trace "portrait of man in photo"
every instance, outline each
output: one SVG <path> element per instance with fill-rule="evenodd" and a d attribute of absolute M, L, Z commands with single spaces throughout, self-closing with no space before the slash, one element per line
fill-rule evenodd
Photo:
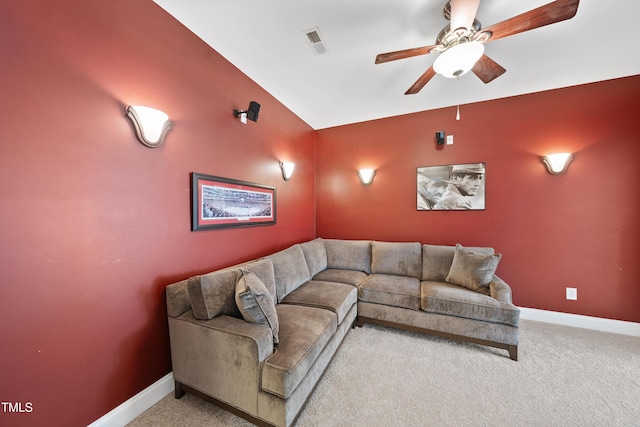
<path fill-rule="evenodd" d="M 418 168 L 417 175 L 417 210 L 483 210 L 485 206 L 485 163 L 473 163 L 471 164 L 464 164 Z"/>

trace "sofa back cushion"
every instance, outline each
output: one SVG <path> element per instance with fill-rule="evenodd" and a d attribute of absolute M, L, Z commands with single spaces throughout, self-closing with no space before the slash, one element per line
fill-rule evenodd
<path fill-rule="evenodd" d="M 450 246 L 432 245 L 424 244 L 422 247 L 422 281 L 437 281 L 444 282 L 451 268 L 456 249 L 456 246 Z M 472 247 L 467 248 L 479 254 L 487 255 L 491 255 L 495 253 L 494 248 Z"/>
<path fill-rule="evenodd" d="M 413 277 L 419 279 L 421 278 L 422 270 L 422 248 L 420 243 L 416 242 L 385 242 L 373 241 L 371 244 L 371 255 L 372 259 L 371 266 L 371 273 L 377 273 Z"/>
<path fill-rule="evenodd" d="M 253 273 L 264 283 L 271 296 L 275 299 L 276 295 L 274 269 L 271 260 L 265 259 L 244 262 L 205 274 L 189 278 L 187 282 L 188 294 L 195 318 L 203 320 L 208 320 L 220 315 L 228 315 L 240 318 L 241 314 L 235 302 L 235 289 L 236 283 L 241 274 L 240 268 Z"/>
<path fill-rule="evenodd" d="M 235 302 L 235 294 L 236 282 L 241 273 L 236 269 L 230 270 L 226 269 L 188 278 L 188 289 L 194 316 L 198 319 L 204 320 L 208 320 L 220 315 L 228 315 L 236 317 L 241 317 L 240 313 Z"/>
<path fill-rule="evenodd" d="M 273 263 L 276 287 L 277 302 L 280 303 L 284 297 L 297 288 L 311 279 L 310 273 L 300 244 L 296 244 L 288 248 L 265 258 L 270 259 Z"/>
<path fill-rule="evenodd" d="M 177 317 L 191 309 L 191 303 L 188 290 L 188 280 L 185 280 L 169 285 L 165 288 L 167 303 L 167 314 L 171 317 Z"/>
<path fill-rule="evenodd" d="M 324 239 L 325 246 L 327 254 L 327 268 L 334 269 L 356 270 L 365 272 L 371 274 L 371 241 L 367 240 L 346 240 Z"/>
<path fill-rule="evenodd" d="M 311 277 L 327 268 L 327 255 L 323 239 L 318 238 L 311 241 L 300 244 L 304 254 Z"/>

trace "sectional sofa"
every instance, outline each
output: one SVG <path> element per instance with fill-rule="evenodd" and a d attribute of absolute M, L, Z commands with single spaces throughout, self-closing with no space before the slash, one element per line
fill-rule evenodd
<path fill-rule="evenodd" d="M 176 399 L 188 392 L 200 396 L 258 425 L 289 426 L 293 424 L 345 336 L 353 326 L 373 323 L 506 349 L 512 359 L 517 361 L 519 309 L 512 303 L 510 287 L 494 273 L 502 256 L 492 249 L 429 245 L 416 242 L 390 242 L 326 239 L 319 238 L 295 245 L 271 255 L 174 283 L 166 288 L 170 342 Z"/>

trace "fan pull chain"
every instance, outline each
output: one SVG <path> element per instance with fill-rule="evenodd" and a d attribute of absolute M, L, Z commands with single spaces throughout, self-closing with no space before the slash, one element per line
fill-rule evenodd
<path fill-rule="evenodd" d="M 458 102 L 457 103 L 456 116 L 456 120 L 459 121 L 460 119 L 460 105 L 459 101 L 460 97 L 459 80 L 459 77 L 460 76 L 456 77 L 456 82 L 457 90 L 456 88 Z"/>

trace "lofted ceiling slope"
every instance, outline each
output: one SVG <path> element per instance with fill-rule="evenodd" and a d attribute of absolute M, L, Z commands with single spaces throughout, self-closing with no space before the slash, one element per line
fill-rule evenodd
<path fill-rule="evenodd" d="M 505 74 L 485 85 L 471 72 L 456 80 L 437 75 L 416 95 L 403 94 L 434 61 L 438 54 L 431 54 L 375 65 L 376 54 L 433 44 L 440 30 L 448 23 L 441 12 L 447 0 L 326 0 L 320 1 L 298 0 L 244 0 L 240 2 L 201 0 L 153 0 L 312 127 L 319 129 L 422 111 L 506 97 L 640 74 L 640 50 L 635 43 L 635 29 L 640 12 L 640 3 L 636 0 L 581 0 L 576 16 L 572 19 L 487 43 L 485 53 L 507 70 Z M 548 3 L 551 0 L 481 0 L 476 17 L 484 28 Z M 318 55 L 308 42 L 306 31 L 318 28 L 326 53 Z"/>

